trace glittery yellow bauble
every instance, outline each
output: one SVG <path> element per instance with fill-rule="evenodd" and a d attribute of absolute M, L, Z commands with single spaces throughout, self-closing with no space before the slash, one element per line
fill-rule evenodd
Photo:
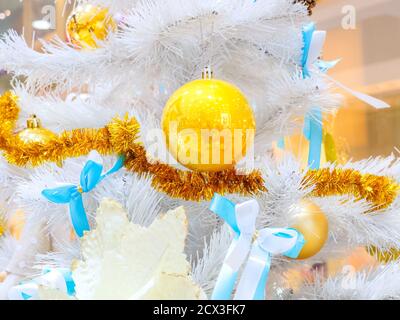
<path fill-rule="evenodd" d="M 166 137 L 166 143 L 171 154 L 184 166 L 195 171 L 220 171 L 233 168 L 237 162 L 245 156 L 247 148 L 253 144 L 256 125 L 252 109 L 245 97 L 239 89 L 231 84 L 220 80 L 212 79 L 202 79 L 188 83 L 176 91 L 168 101 L 164 110 L 162 122 L 162 127 Z"/>
<path fill-rule="evenodd" d="M 322 249 L 326 242 L 328 237 L 329 228 L 328 227 L 328 219 L 318 206 L 312 202 L 308 200 L 303 200 L 299 207 L 300 211 L 295 217 L 295 221 L 293 227 L 295 229 L 302 233 L 306 242 L 300 254 L 297 259 L 306 259 L 311 257 L 315 255 Z"/>
<path fill-rule="evenodd" d="M 33 115 L 28 119 L 27 124 L 27 128 L 19 132 L 18 136 L 21 141 L 26 144 L 35 143 L 40 143 L 44 144 L 49 142 L 57 138 L 57 135 L 50 131 L 41 127 L 40 120 Z"/>
<path fill-rule="evenodd" d="M 109 15 L 108 9 L 96 6 L 88 5 L 79 6 L 71 15 L 68 19 L 66 28 L 68 37 L 71 42 L 76 45 L 83 48 L 96 48 L 97 46 L 96 40 L 105 40 L 110 31 L 115 32 L 117 28 L 117 25 L 113 18 Z"/>

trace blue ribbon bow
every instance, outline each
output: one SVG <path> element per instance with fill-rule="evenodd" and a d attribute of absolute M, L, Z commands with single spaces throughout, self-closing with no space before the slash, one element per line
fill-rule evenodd
<path fill-rule="evenodd" d="M 90 225 L 84 208 L 82 194 L 92 191 L 103 179 L 119 170 L 123 167 L 125 159 L 124 156 L 120 156 L 113 168 L 103 175 L 103 166 L 101 156 L 96 152 L 92 152 L 80 175 L 80 186 L 72 185 L 67 185 L 51 189 L 46 189 L 42 191 L 42 195 L 50 201 L 59 204 L 69 204 L 71 220 L 75 231 L 78 236 L 82 237 L 85 231 L 90 231 Z"/>
<path fill-rule="evenodd" d="M 301 251 L 305 243 L 304 237 L 297 230 L 290 228 L 267 228 L 257 231 L 256 224 L 259 208 L 257 201 L 252 200 L 236 205 L 227 199 L 215 193 L 210 205 L 210 210 L 214 212 L 228 224 L 234 232 L 235 236 L 226 256 L 212 295 L 212 300 L 229 300 L 234 290 L 240 267 L 246 262 L 246 266 L 244 270 L 236 290 L 235 297 L 236 300 L 261 300 L 265 299 L 265 289 L 268 278 L 273 254 L 280 254 L 292 258 L 297 258 Z"/>

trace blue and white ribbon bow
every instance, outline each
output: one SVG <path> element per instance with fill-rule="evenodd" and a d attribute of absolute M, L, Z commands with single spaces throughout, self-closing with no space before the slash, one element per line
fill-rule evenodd
<path fill-rule="evenodd" d="M 321 152 L 323 136 L 322 113 L 321 108 L 315 106 L 305 117 L 304 135 L 309 142 L 309 147 L 308 166 L 312 169 L 319 169 L 321 160 Z M 304 28 L 303 35 L 304 46 L 303 51 L 302 62 L 303 78 L 311 77 L 310 70 L 319 58 L 326 36 L 326 32 L 322 31 L 316 31 L 314 22 Z"/>
<path fill-rule="evenodd" d="M 39 286 L 43 286 L 49 288 L 58 290 L 72 297 L 75 293 L 75 284 L 72 278 L 72 272 L 68 269 L 59 269 L 47 268 L 43 270 L 42 275 L 30 281 L 11 288 L 8 293 L 9 300 L 39 300 Z"/>
<path fill-rule="evenodd" d="M 316 71 L 325 73 L 336 65 L 341 60 L 331 61 L 327 62 L 319 59 L 326 40 L 326 31 L 317 31 L 313 22 L 303 29 L 303 39 L 304 43 L 303 54 L 301 63 L 303 71 L 303 77 L 306 78 L 310 77 L 313 67 Z M 322 113 L 320 108 L 316 106 L 307 115 L 305 121 L 304 134 L 310 142 L 308 165 L 312 169 L 319 169 L 320 165 L 323 130 L 322 125 Z M 339 87 L 360 100 L 377 109 L 390 108 L 388 104 L 380 100 L 360 92 L 351 89 L 327 75 L 326 76 Z"/>
<path fill-rule="evenodd" d="M 256 221 L 259 211 L 259 205 L 256 200 L 252 200 L 236 205 L 227 199 L 215 193 L 210 205 L 210 209 L 220 217 L 231 227 L 235 234 L 235 237 L 227 253 L 214 290 L 212 296 L 212 300 L 230 300 L 233 292 L 240 268 L 246 262 L 245 267 L 235 293 L 234 300 L 265 300 L 265 289 L 271 265 L 272 256 L 281 254 L 291 258 L 297 258 L 301 251 L 305 243 L 304 237 L 297 230 L 290 228 L 267 228 L 257 231 L 256 228 Z"/>
<path fill-rule="evenodd" d="M 78 236 L 82 237 L 85 231 L 90 231 L 90 228 L 87 216 L 84 208 L 82 194 L 90 192 L 105 178 L 121 169 L 124 164 L 124 157 L 120 156 L 112 169 L 103 175 L 103 162 L 101 157 L 97 152 L 93 151 L 89 156 L 89 159 L 82 171 L 80 177 L 80 185 L 67 184 L 53 189 L 46 189 L 42 191 L 42 195 L 50 201 L 59 204 L 69 204 L 71 220 L 75 231 Z"/>

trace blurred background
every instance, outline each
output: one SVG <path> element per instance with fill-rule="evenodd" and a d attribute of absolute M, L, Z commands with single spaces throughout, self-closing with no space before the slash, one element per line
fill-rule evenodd
<path fill-rule="evenodd" d="M 324 127 L 332 134 L 341 159 L 351 159 L 358 160 L 374 156 L 388 156 L 400 146 L 400 0 L 319 0 L 312 16 L 319 29 L 328 30 L 328 35 L 323 58 L 327 60 L 342 60 L 330 73 L 333 78 L 352 88 L 375 96 L 388 102 L 393 108 L 385 110 L 376 110 L 347 95 L 343 106 L 337 114 L 327 120 Z M 11 28 L 24 35 L 29 44 L 40 51 L 40 43 L 37 39 L 48 39 L 55 35 L 65 38 L 65 22 L 73 6 L 73 0 L 0 0 L 0 34 Z M 341 261 L 328 261 L 324 267 L 331 273 L 339 270 L 344 266 L 351 266 L 357 269 L 374 263 L 373 259 L 361 248 Z M 307 143 L 302 136 L 286 137 L 286 148 L 292 151 L 306 163 L 307 157 Z M 0 65 L 0 92 L 9 88 L 10 77 L 2 71 Z M 53 21 L 45 18 L 49 15 L 54 17 Z"/>

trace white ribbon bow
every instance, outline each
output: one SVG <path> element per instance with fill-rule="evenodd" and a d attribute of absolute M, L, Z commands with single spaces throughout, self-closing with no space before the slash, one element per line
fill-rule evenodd
<path fill-rule="evenodd" d="M 233 283 L 236 279 L 236 275 L 242 265 L 247 261 L 246 265 L 238 285 L 234 298 L 236 300 L 246 300 L 261 299 L 264 297 L 265 285 L 268 277 L 272 255 L 281 254 L 296 258 L 304 244 L 304 239 L 300 233 L 294 229 L 282 228 L 266 228 L 259 231 L 256 230 L 256 222 L 259 212 L 259 203 L 255 200 L 251 200 L 235 206 L 235 216 L 237 228 L 240 233 L 239 237 L 233 240 L 227 254 L 212 297 L 219 300 L 230 295 L 230 290 L 233 289 Z"/>

